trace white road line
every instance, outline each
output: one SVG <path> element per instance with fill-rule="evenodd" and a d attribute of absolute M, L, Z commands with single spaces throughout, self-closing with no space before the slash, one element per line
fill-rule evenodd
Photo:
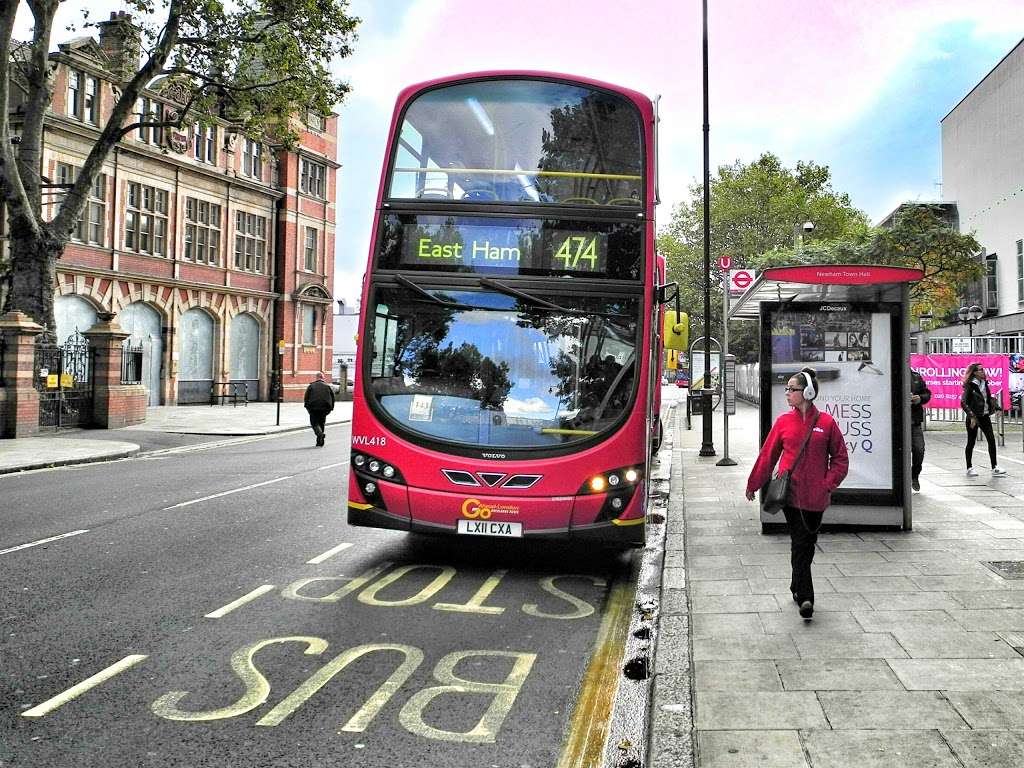
<path fill-rule="evenodd" d="M 346 465 L 350 462 L 339 462 L 337 463 L 331 464 L 319 467 L 313 471 L 321 471 L 334 468 Z"/>
<path fill-rule="evenodd" d="M 265 584 L 255 589 L 243 596 L 219 609 L 205 615 L 204 618 L 221 618 L 234 610 L 271 591 L 277 588 L 274 585 Z"/>
<path fill-rule="evenodd" d="M 307 564 L 320 564 L 339 552 L 344 550 L 353 546 L 352 543 L 345 542 L 340 544 L 308 561 Z"/>
<path fill-rule="evenodd" d="M 208 496 L 173 505 L 163 509 L 163 511 L 184 507 L 194 504 L 214 499 L 279 482 L 289 479 L 295 476 L 286 476 L 254 484 Z"/>
<path fill-rule="evenodd" d="M 41 717 L 78 697 L 82 694 L 140 662 L 146 659 L 147 655 L 131 655 L 81 682 L 64 692 L 20 714 L 24 717 Z"/>
<path fill-rule="evenodd" d="M 89 532 L 87 528 L 66 533 L 40 540 L 1 550 L 0 555 L 6 554 L 28 548 L 44 544 L 61 539 Z"/>

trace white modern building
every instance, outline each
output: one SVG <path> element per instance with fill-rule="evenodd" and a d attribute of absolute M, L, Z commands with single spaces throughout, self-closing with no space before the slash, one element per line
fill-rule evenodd
<path fill-rule="evenodd" d="M 987 276 L 977 283 L 965 287 L 962 298 L 966 306 L 978 305 L 983 316 L 972 328 L 975 340 L 1005 336 L 1018 337 L 1011 346 L 1020 346 L 1024 335 L 1024 43 L 1022 39 L 941 121 L 943 198 L 954 206 L 960 232 L 973 233 L 983 250 Z M 935 329 L 924 335 L 930 337 L 967 336 L 969 331 L 962 324 Z M 981 343 L 977 344 L 978 351 L 997 351 L 995 344 Z M 999 351 L 1024 351 L 1000 347 Z"/>

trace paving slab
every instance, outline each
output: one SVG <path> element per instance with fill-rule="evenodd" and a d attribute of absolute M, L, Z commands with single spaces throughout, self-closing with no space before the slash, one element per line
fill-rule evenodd
<path fill-rule="evenodd" d="M 1024 729 L 1024 691 L 947 691 L 946 697 L 967 723 L 974 729 Z"/>
<path fill-rule="evenodd" d="M 855 611 L 853 615 L 865 632 L 890 632 L 896 629 L 904 629 L 923 628 L 955 630 L 961 628 L 947 612 L 940 610 L 876 610 L 872 611 Z"/>
<path fill-rule="evenodd" d="M 889 665 L 907 690 L 979 691 L 1002 690 L 1024 690 L 1024 658 L 1014 659 L 928 659 L 889 658 Z"/>
<path fill-rule="evenodd" d="M 0 474 L 35 469 L 125 458 L 138 452 L 140 448 L 138 444 L 126 441 L 97 440 L 74 437 L 54 437 L 46 435 L 27 438 L 0 440 Z"/>
<path fill-rule="evenodd" d="M 942 731 L 942 735 L 958 758 L 962 761 L 965 768 L 1020 768 L 1024 763 L 1024 735 L 1019 732 L 996 731 L 952 732 Z"/>
<path fill-rule="evenodd" d="M 801 733 L 802 742 L 814 768 L 963 768 L 962 764 L 952 752 L 939 732 L 926 730 L 876 730 L 854 731 L 817 730 Z"/>
<path fill-rule="evenodd" d="M 878 691 L 820 691 L 818 697 L 831 727 L 836 730 L 850 729 L 857 730 L 928 729 L 945 729 L 967 728 L 967 724 L 945 698 L 936 692 Z"/>
<path fill-rule="evenodd" d="M 790 635 L 799 653 L 801 658 L 883 658 L 887 659 L 904 658 L 908 655 L 893 637 L 886 633 L 866 633 L 858 635 L 808 633 L 803 635 Z"/>
<path fill-rule="evenodd" d="M 774 692 L 752 691 L 735 692 L 698 690 L 696 697 L 696 723 L 698 730 L 776 730 L 826 728 L 828 724 L 823 714 L 821 705 L 816 695 L 810 692 Z"/>
<path fill-rule="evenodd" d="M 808 768 L 797 730 L 765 730 L 761 731 L 701 731 L 698 738 L 701 767 L 706 768 Z"/>
<path fill-rule="evenodd" d="M 994 608 L 990 609 L 981 609 L 949 610 L 949 615 L 966 630 L 973 631 L 1024 631 L 1024 608 Z"/>
<path fill-rule="evenodd" d="M 774 636 L 734 638 L 694 638 L 693 643 L 693 661 L 718 660 L 742 660 L 799 658 L 796 646 L 790 635 L 772 635 Z"/>
<path fill-rule="evenodd" d="M 891 633 L 912 658 L 1021 658 L 1019 653 L 994 632 L 969 632 L 957 629 L 931 628 L 918 628 L 904 629 L 894 628 Z"/>
<path fill-rule="evenodd" d="M 886 662 L 881 659 L 854 659 L 836 658 L 825 659 L 777 660 L 775 664 L 785 690 L 813 690 L 817 691 L 840 690 L 855 690 L 872 691 L 879 690 L 902 691 L 903 687 Z"/>
<path fill-rule="evenodd" d="M 700 690 L 737 691 L 783 691 L 783 685 L 776 667 L 776 663 L 771 660 L 745 660 L 713 661 L 696 661 L 694 667 L 697 686 Z"/>

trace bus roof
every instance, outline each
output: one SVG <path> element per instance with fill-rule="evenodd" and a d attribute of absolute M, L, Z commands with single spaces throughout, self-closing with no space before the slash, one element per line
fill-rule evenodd
<path fill-rule="evenodd" d="M 529 70 L 493 70 L 451 75 L 407 86 L 399 94 L 396 106 L 396 115 L 412 97 L 425 90 L 442 85 L 475 80 L 504 79 L 535 79 L 571 82 L 616 92 L 630 99 L 640 108 L 645 119 L 650 118 L 653 114 L 653 101 L 642 93 L 629 88 L 581 76 L 552 72 Z"/>

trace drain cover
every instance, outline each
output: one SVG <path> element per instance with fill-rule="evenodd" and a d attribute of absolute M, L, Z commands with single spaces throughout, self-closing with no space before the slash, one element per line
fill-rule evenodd
<path fill-rule="evenodd" d="M 1016 580 L 1024 579 L 1024 561 L 983 561 L 984 565 L 1005 579 Z"/>

